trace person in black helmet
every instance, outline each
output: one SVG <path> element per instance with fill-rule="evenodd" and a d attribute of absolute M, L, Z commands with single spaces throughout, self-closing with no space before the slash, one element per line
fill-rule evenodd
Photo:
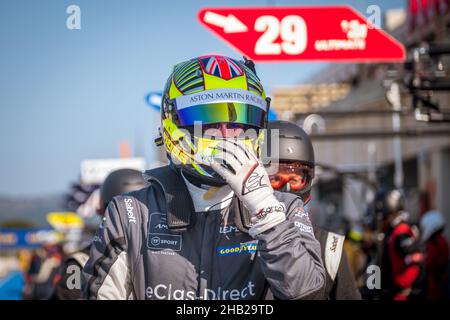
<path fill-rule="evenodd" d="M 310 201 L 315 162 L 313 145 L 307 133 L 297 125 L 286 121 L 271 121 L 268 126 L 268 132 L 266 142 L 266 153 L 265 165 L 271 168 L 276 168 L 276 172 L 269 172 L 271 184 L 275 190 L 293 193 L 299 196 L 306 205 Z M 325 285 L 320 295 L 311 296 L 310 299 L 343 300 L 358 300 L 362 298 L 359 292 L 347 258 L 343 250 L 344 236 L 330 232 L 313 225 L 315 235 L 321 245 L 321 254 L 324 265 L 327 272 Z M 278 129 L 278 137 L 276 132 Z"/>
<path fill-rule="evenodd" d="M 425 292 L 424 288 L 425 284 L 424 279 L 424 257 L 420 242 L 419 229 L 409 222 L 409 213 L 404 210 L 404 198 L 401 192 L 397 189 L 387 190 L 381 189 L 376 195 L 373 204 L 373 208 L 376 216 L 381 218 L 383 223 L 382 230 L 385 235 L 383 244 L 382 267 L 381 298 L 388 300 L 420 300 L 424 298 Z"/>
<path fill-rule="evenodd" d="M 100 189 L 100 198 L 102 206 L 99 214 L 103 215 L 109 203 L 115 196 L 124 194 L 144 188 L 145 184 L 142 172 L 132 169 L 121 169 L 112 172 L 107 176 L 105 180 Z"/>
<path fill-rule="evenodd" d="M 60 280 L 56 284 L 55 293 L 52 299 L 63 300 L 74 300 L 82 298 L 81 289 L 81 282 L 83 278 L 80 273 L 88 259 L 91 245 L 89 245 L 79 251 L 73 253 L 68 256 L 63 263 Z M 114 196 L 128 193 L 132 191 L 139 190 L 145 186 L 144 180 L 141 172 L 133 169 L 120 169 L 110 173 L 106 178 L 100 188 L 100 204 L 98 207 L 97 214 L 103 216 L 108 204 Z"/>

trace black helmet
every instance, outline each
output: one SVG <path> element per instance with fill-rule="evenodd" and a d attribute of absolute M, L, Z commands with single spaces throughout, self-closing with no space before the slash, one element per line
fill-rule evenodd
<path fill-rule="evenodd" d="M 268 127 L 268 132 L 265 145 L 263 162 L 268 166 L 278 164 L 278 169 L 276 173 L 270 175 L 272 187 L 277 190 L 299 194 L 305 203 L 309 202 L 314 172 L 314 167 L 315 163 L 312 143 L 307 133 L 301 128 L 295 124 L 290 122 L 277 120 L 269 122 Z M 278 156 L 276 153 L 276 148 L 270 148 L 278 143 Z M 272 130 L 278 130 L 278 139 L 276 139 L 276 133 Z"/>
<path fill-rule="evenodd" d="M 380 212 L 383 216 L 385 218 L 400 211 L 404 209 L 404 199 L 403 195 L 400 191 L 396 189 L 390 190 L 380 190 L 376 195 L 374 201 L 374 209 L 376 214 Z"/>
<path fill-rule="evenodd" d="M 103 206 L 103 211 L 114 196 L 124 194 L 136 190 L 143 188 L 145 184 L 142 174 L 140 171 L 132 169 L 120 169 L 110 173 L 106 178 L 103 183 L 100 189 L 101 202 Z"/>

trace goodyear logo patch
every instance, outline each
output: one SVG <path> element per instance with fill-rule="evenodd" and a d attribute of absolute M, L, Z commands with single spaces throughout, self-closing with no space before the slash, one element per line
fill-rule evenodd
<path fill-rule="evenodd" d="M 218 252 L 219 256 L 225 256 L 237 254 L 250 253 L 255 253 L 257 250 L 257 242 L 249 242 L 245 243 L 237 244 L 233 246 L 222 246 L 218 247 Z"/>

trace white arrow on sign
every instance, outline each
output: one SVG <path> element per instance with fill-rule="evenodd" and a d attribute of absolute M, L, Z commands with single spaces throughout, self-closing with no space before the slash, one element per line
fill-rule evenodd
<path fill-rule="evenodd" d="M 219 14 L 214 13 L 210 11 L 207 11 L 204 16 L 204 21 L 207 23 L 223 28 L 225 33 L 230 33 L 247 32 L 248 30 L 247 26 L 244 24 L 237 18 L 234 15 L 230 14 L 227 16 L 223 16 Z"/>

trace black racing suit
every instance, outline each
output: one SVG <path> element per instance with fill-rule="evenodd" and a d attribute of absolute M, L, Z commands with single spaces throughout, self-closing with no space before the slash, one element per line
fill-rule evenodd
<path fill-rule="evenodd" d="M 277 199 L 286 205 L 287 220 L 254 238 L 236 228 L 234 217 L 238 206 L 232 205 L 222 209 L 205 212 L 193 212 L 194 222 L 186 231 L 178 232 L 168 229 L 164 193 L 153 184 L 146 188 L 113 199 L 108 206 L 103 223 L 97 231 L 91 248 L 90 257 L 84 269 L 86 281 L 84 292 L 86 298 L 95 299 L 265 299 L 269 291 L 278 299 L 300 299 L 322 289 L 324 282 L 325 274 L 320 255 L 320 246 L 314 235 L 308 215 L 304 210 L 301 199 L 291 194 L 275 192 Z"/>

